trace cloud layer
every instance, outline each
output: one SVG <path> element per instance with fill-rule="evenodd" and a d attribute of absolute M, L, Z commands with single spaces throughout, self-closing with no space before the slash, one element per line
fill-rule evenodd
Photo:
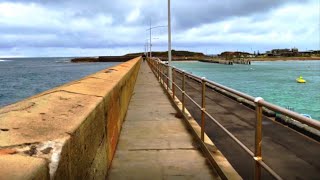
<path fill-rule="evenodd" d="M 152 26 L 167 25 L 167 2 L 159 0 L 148 1 L 144 0 L 137 0 L 133 1 L 121 0 L 116 1 L 106 0 L 89 1 L 85 0 L 12 0 L 8 1 L 0 0 L 0 56 L 66 56 L 89 55 L 118 55 L 134 51 L 143 51 L 145 42 L 149 38 L 146 30 L 152 21 Z M 319 27 L 319 17 L 320 6 L 318 0 L 270 0 L 266 1 L 246 0 L 231 0 L 217 1 L 209 0 L 199 1 L 187 0 L 183 1 L 175 0 L 172 4 L 172 16 L 173 48 L 200 51 L 210 53 L 218 53 L 225 50 L 264 51 L 272 48 L 295 47 L 302 49 L 319 49 L 320 36 Z M 166 50 L 167 28 L 159 28 L 153 30 L 153 37 L 156 37 L 153 44 L 156 50 Z"/>

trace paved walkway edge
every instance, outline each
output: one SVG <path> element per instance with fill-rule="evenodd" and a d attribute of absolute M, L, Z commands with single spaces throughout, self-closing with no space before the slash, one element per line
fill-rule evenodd
<path fill-rule="evenodd" d="M 201 145 L 201 149 L 206 157 L 207 157 L 209 161 L 211 166 L 218 172 L 219 176 L 223 179 L 242 179 L 242 178 L 220 151 L 218 149 L 215 145 L 205 133 L 204 139 L 205 139 L 203 143 L 201 140 L 201 128 L 186 108 L 185 107 L 185 112 L 183 115 L 182 108 L 182 104 L 180 100 L 176 97 L 173 99 L 173 94 L 169 87 L 167 92 L 167 86 L 160 81 L 161 87 L 165 89 L 164 90 L 175 108 L 182 116 L 185 123 L 190 130 L 191 130 L 192 134 L 200 145 Z M 153 71 L 154 75 L 156 76 L 155 72 Z"/>

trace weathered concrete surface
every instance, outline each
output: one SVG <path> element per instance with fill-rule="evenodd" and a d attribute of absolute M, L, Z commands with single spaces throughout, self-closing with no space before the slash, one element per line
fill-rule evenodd
<path fill-rule="evenodd" d="M 108 179 L 172 179 L 220 179 L 216 172 L 211 169 L 202 155 L 196 143 L 184 125 L 182 119 L 175 117 L 177 112 L 171 104 L 168 98 L 152 73 L 146 62 L 142 64 L 133 96 L 131 100 L 125 121 L 123 125 L 117 150 L 108 175 Z"/>
<path fill-rule="evenodd" d="M 0 179 L 3 180 L 7 179 L 9 180 L 30 179 L 36 180 L 49 179 L 48 167 L 47 165 L 48 163 L 44 159 L 38 158 L 29 157 L 17 155 L 2 155 L 0 159 Z M 8 169 L 10 169 L 10 173 L 9 174 Z"/>
<path fill-rule="evenodd" d="M 51 178 L 58 179 L 102 179 L 106 177 L 107 171 L 112 160 L 115 150 L 122 123 L 125 116 L 139 70 L 141 59 L 137 58 L 114 67 L 104 70 L 79 80 L 34 96 L 18 103 L 0 109 L 0 161 L 4 164 L 9 163 L 12 165 L 2 169 L 2 177 L 11 177 L 13 172 L 18 171 L 21 166 L 20 162 L 13 160 L 22 157 L 32 159 L 35 164 L 30 164 L 30 173 L 39 171 L 36 169 L 46 169 Z M 24 176 L 17 176 L 18 179 L 31 179 L 36 176 L 36 173 Z M 38 165 L 36 160 L 45 160 L 46 163 Z M 43 176 L 43 179 L 48 179 L 49 176 Z"/>

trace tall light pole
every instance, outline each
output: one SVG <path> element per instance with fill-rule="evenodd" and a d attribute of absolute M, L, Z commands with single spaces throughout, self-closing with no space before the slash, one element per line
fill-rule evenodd
<path fill-rule="evenodd" d="M 146 39 L 145 44 L 145 54 L 147 58 L 148 56 L 148 50 L 149 48 L 148 43 L 148 39 Z"/>
<path fill-rule="evenodd" d="M 169 82 L 172 82 L 172 74 L 171 59 L 171 15 L 170 0 L 168 0 L 168 61 L 169 69 L 168 74 L 169 78 Z M 172 88 L 172 83 L 169 83 L 169 86 L 171 90 Z"/>
<path fill-rule="evenodd" d="M 150 22 L 150 28 L 147 29 L 147 31 L 150 31 L 149 35 L 150 35 L 149 39 L 150 41 L 149 46 L 150 50 L 149 48 L 150 53 L 149 58 L 152 58 L 151 47 L 152 46 L 151 42 L 152 36 L 151 38 L 152 32 L 151 34 L 152 29 L 166 27 L 168 26 L 157 26 L 151 27 L 151 20 Z"/>
<path fill-rule="evenodd" d="M 144 46 L 144 55 L 146 55 L 147 49 L 147 43 L 145 43 Z"/>
<path fill-rule="evenodd" d="M 150 55 L 149 53 L 150 60 L 152 58 L 151 49 L 152 44 L 151 43 L 151 28 L 152 30 L 151 25 L 151 19 L 150 22 L 150 38 L 149 36 L 150 42 Z"/>

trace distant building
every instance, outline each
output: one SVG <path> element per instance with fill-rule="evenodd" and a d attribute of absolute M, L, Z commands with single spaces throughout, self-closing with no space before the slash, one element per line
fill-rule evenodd
<path fill-rule="evenodd" d="M 270 51 L 266 51 L 266 55 L 269 56 L 282 56 L 286 57 L 297 56 L 298 54 L 299 53 L 297 48 L 294 48 L 290 49 L 273 49 Z"/>
<path fill-rule="evenodd" d="M 309 51 L 303 51 L 299 52 L 299 56 L 308 57 L 313 56 L 311 55 L 316 55 L 317 53 L 317 51 L 311 51 L 313 50 Z"/>
<path fill-rule="evenodd" d="M 298 50 L 298 48 L 292 48 L 291 51 L 296 53 L 300 52 Z"/>

